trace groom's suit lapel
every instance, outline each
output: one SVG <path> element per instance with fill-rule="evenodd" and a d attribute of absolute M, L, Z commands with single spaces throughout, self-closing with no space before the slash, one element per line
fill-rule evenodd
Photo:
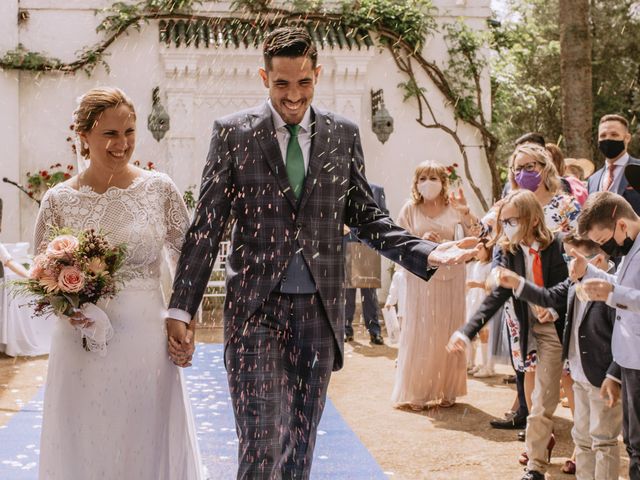
<path fill-rule="evenodd" d="M 294 209 L 296 209 L 297 201 L 294 195 L 287 175 L 286 168 L 277 139 L 271 112 L 269 105 L 265 103 L 263 109 L 254 116 L 252 124 L 252 128 L 255 133 L 256 138 L 267 162 L 277 181 L 279 187 Z"/>
<path fill-rule="evenodd" d="M 323 165 L 328 160 L 329 136 L 331 119 L 326 115 L 317 111 L 314 107 L 309 107 L 312 108 L 311 139 L 311 146 L 309 160 L 309 165 L 304 184 L 303 191 L 300 201 L 299 210 L 302 211 L 314 188 L 318 180 L 318 176 Z"/>

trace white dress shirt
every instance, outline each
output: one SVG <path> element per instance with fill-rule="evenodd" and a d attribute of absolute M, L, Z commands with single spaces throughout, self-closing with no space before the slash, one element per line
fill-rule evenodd
<path fill-rule="evenodd" d="M 311 108 L 308 107 L 300 123 L 300 129 L 298 135 L 298 140 L 303 156 L 305 171 L 306 173 L 308 170 L 311 146 L 312 131 L 311 114 Z M 267 103 L 271 109 L 274 126 L 283 161 L 286 166 L 286 155 L 290 134 L 286 127 L 286 123 L 272 105 L 271 99 L 267 99 Z M 169 308 L 166 316 L 189 324 L 191 320 L 191 315 L 187 312 L 181 309 Z"/>
<path fill-rule="evenodd" d="M 520 246 L 523 252 L 525 261 L 525 270 L 526 280 L 527 280 L 535 284 L 533 273 L 533 266 L 534 256 L 530 252 L 530 248 L 538 251 L 538 255 L 541 255 L 539 242 L 535 241 L 531 246 L 521 245 Z M 525 285 L 524 279 L 521 279 L 520 283 L 517 289 L 514 290 L 514 296 L 518 299 Z M 551 313 L 554 321 L 558 319 L 559 315 L 556 310 L 552 308 L 546 309 Z M 531 315 L 535 318 L 537 318 L 532 308 L 530 308 Z"/>
<path fill-rule="evenodd" d="M 626 152 L 622 157 L 615 161 L 614 164 L 616 167 L 614 170 L 614 176 L 613 181 L 608 190 L 612 192 L 617 193 L 622 177 L 624 173 L 624 168 L 629 161 L 630 156 Z M 600 180 L 599 191 L 603 191 L 604 184 L 609 174 L 609 162 L 605 161 L 604 170 Z"/>

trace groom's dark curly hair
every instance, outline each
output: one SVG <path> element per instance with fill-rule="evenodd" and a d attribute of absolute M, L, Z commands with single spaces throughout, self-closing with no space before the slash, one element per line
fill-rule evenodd
<path fill-rule="evenodd" d="M 297 27 L 282 27 L 274 30 L 267 35 L 263 44 L 263 52 L 265 68 L 268 72 L 272 67 L 272 59 L 275 57 L 286 57 L 293 58 L 306 56 L 311 60 L 313 69 L 317 64 L 317 58 L 318 54 L 317 49 L 312 39 L 309 34 L 305 29 Z"/>

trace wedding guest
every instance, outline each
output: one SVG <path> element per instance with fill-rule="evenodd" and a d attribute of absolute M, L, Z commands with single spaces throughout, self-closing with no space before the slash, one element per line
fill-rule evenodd
<path fill-rule="evenodd" d="M 24 278 L 28 278 L 29 275 L 27 269 L 22 265 L 14 260 L 9 253 L 4 245 L 0 242 L 0 263 L 5 267 L 9 269 L 13 272 L 20 277 Z"/>
<path fill-rule="evenodd" d="M 191 407 L 180 368 L 172 363 L 167 353 L 167 340 L 163 318 L 166 307 L 160 287 L 159 273 L 164 251 L 176 262 L 190 220 L 181 195 L 168 175 L 132 166 L 130 162 L 136 144 L 136 113 L 131 99 L 118 88 L 100 87 L 89 90 L 81 97 L 74 113 L 74 130 L 81 143 L 81 155 L 90 160 L 87 170 L 48 190 L 43 197 L 35 228 L 34 243 L 37 252 L 42 252 L 57 229 L 67 228 L 78 232 L 90 229 L 103 232 L 110 243 L 126 245 L 126 255 L 120 272 L 127 280 L 113 299 L 98 303 L 110 320 L 113 334 L 103 353 L 86 351 L 76 325 L 92 322 L 81 314 L 58 318 L 52 338 L 45 392 L 39 466 L 41 479 L 88 479 L 92 478 L 152 480 L 165 479 L 200 480 L 203 475 Z"/>
<path fill-rule="evenodd" d="M 582 182 L 586 182 L 595 171 L 595 167 L 594 163 L 590 160 L 586 158 L 565 158 L 565 174 L 569 175 L 574 177 Z M 572 170 L 573 166 L 576 168 Z"/>
<path fill-rule="evenodd" d="M 636 213 L 640 213 L 640 193 L 630 186 L 624 174 L 625 166 L 630 165 L 640 165 L 640 160 L 630 156 L 628 152 L 628 147 L 631 140 L 631 134 L 629 130 L 629 122 L 625 117 L 615 114 L 609 114 L 603 116 L 600 120 L 598 128 L 598 148 L 605 158 L 605 165 L 593 174 L 588 181 L 588 194 L 605 191 L 613 192 L 622 196 L 632 207 Z"/>
<path fill-rule="evenodd" d="M 560 179 L 550 153 L 546 148 L 534 143 L 525 143 L 517 146 L 509 160 L 509 182 L 513 191 L 524 190 L 532 191 L 543 208 L 545 225 L 553 233 L 570 231 L 577 226 L 577 220 L 581 207 L 573 197 L 560 190 Z M 536 350 L 522 351 L 520 325 L 515 312 L 512 300 L 508 299 L 504 305 L 503 320 L 506 324 L 513 363 L 516 370 L 516 382 L 518 389 L 519 408 L 514 414 L 501 420 L 492 420 L 491 425 L 495 428 L 516 428 L 524 425 L 526 416 L 532 403 L 531 395 L 535 384 L 535 374 L 537 359 Z M 520 458 L 521 463 L 527 463 L 527 457 L 525 453 Z"/>
<path fill-rule="evenodd" d="M 545 224 L 552 233 L 563 232 L 569 232 L 577 226 L 577 219 L 581 209 L 579 203 L 571 196 L 560 190 L 560 179 L 548 149 L 531 144 L 518 146 L 510 158 L 510 166 L 509 177 L 513 190 L 524 189 L 532 191 L 538 201 L 543 207 Z M 510 335 L 512 349 L 524 359 L 526 354 L 531 360 L 530 365 L 525 365 L 524 384 L 525 397 L 528 405 L 532 403 L 531 395 L 535 384 L 535 376 L 537 357 L 534 351 L 528 352 L 517 352 L 520 346 L 519 324 L 511 315 L 507 317 L 508 331 Z M 527 463 L 526 455 L 522 455 L 520 463 Z"/>
<path fill-rule="evenodd" d="M 0 298 L 0 311 L 4 316 L 3 323 L 0 327 L 3 333 L 0 337 L 0 352 L 12 357 L 25 356 L 37 356 L 49 354 L 54 323 L 54 319 L 49 316 L 35 316 L 32 302 L 35 298 L 22 292 L 12 291 L 12 286 L 0 277 L 0 293 L 5 299 Z M 0 266 L 3 265 L 13 272 L 20 279 L 29 278 L 29 271 L 21 264 L 13 259 L 10 253 L 2 243 L 0 243 Z"/>
<path fill-rule="evenodd" d="M 630 204 L 621 196 L 611 192 L 600 192 L 590 196 L 580 217 L 578 234 L 598 244 L 603 251 L 612 257 L 623 257 L 615 275 L 611 275 L 589 264 L 587 258 L 576 251 L 571 253 L 575 258 L 569 266 L 573 280 L 582 280 L 579 286 L 587 300 L 605 302 L 616 311 L 611 344 L 613 358 L 620 367 L 622 385 L 623 437 L 629 457 L 629 480 L 640 480 L 640 348 L 640 255 L 640 220 Z M 612 387 L 606 391 L 612 405 L 617 397 L 616 389 Z M 627 170 L 638 172 L 640 166 L 628 165 Z M 640 186 L 632 182 L 634 188 Z"/>
<path fill-rule="evenodd" d="M 513 190 L 524 189 L 532 191 L 541 205 L 543 206 L 546 226 L 554 233 L 560 231 L 568 232 L 577 225 L 577 220 L 581 207 L 572 196 L 562 191 L 560 187 L 560 179 L 552 158 L 548 150 L 533 144 L 524 144 L 515 149 L 509 161 L 509 181 Z"/>
<path fill-rule="evenodd" d="M 575 400 L 573 438 L 576 447 L 575 468 L 571 469 L 571 459 L 564 463 L 563 470 L 577 475 L 578 480 L 617 480 L 619 467 L 618 437 L 622 427 L 622 409 L 619 403 L 614 401 L 620 396 L 620 368 L 613 359 L 611 341 L 615 320 L 615 310 L 602 301 L 584 302 L 576 294 L 576 288 L 570 278 L 550 289 L 542 288 L 510 271 L 504 271 L 500 277 L 501 286 L 513 289 L 521 299 L 544 307 L 559 308 L 566 304 L 567 310 L 563 341 L 563 360 L 568 360 L 572 379 Z M 616 267 L 597 244 L 588 239 L 582 239 L 569 233 L 563 240 L 565 251 L 578 253 L 597 269 L 611 273 Z M 569 261 L 573 258 L 570 253 L 563 256 Z M 609 391 L 613 392 L 613 398 L 608 398 Z"/>
<path fill-rule="evenodd" d="M 540 146 L 545 147 L 545 140 L 543 135 L 537 132 L 529 132 L 522 135 L 516 139 L 514 143 L 514 147 L 516 148 L 524 144 L 535 144 Z M 503 188 L 502 195 L 502 199 L 512 190 L 512 186 L 510 182 L 506 182 Z"/>
<path fill-rule="evenodd" d="M 382 312 L 389 339 L 393 344 L 397 344 L 400 338 L 400 332 L 401 326 L 404 321 L 407 301 L 407 272 L 401 267 L 396 267 L 389 288 L 389 293 Z M 397 304 L 397 310 L 393 307 Z"/>
<path fill-rule="evenodd" d="M 463 356 L 447 356 L 445 350 L 447 338 L 464 323 L 465 287 L 465 265 L 458 265 L 449 267 L 442 267 L 426 282 L 411 274 L 407 274 L 406 313 L 400 336 L 397 368 L 392 400 L 396 407 L 407 406 L 418 411 L 436 402 L 443 407 L 450 407 L 455 404 L 456 398 L 466 394 L 466 362 Z M 437 243 L 454 239 L 457 226 L 461 226 L 465 234 L 471 230 L 477 221 L 470 211 L 463 196 L 449 196 L 449 177 L 445 167 L 433 162 L 424 162 L 415 169 L 411 192 L 412 199 L 404 205 L 397 219 L 398 224 L 414 235 Z"/>
<path fill-rule="evenodd" d="M 461 329 L 453 334 L 448 345 L 449 352 L 464 352 L 470 341 L 502 305 L 509 299 L 513 300 L 514 312 L 521 336 L 521 352 L 535 352 L 537 359 L 537 370 L 529 415 L 527 419 L 526 444 L 528 459 L 527 472 L 521 480 L 543 480 L 555 441 L 552 435 L 552 417 L 558 403 L 561 371 L 562 337 L 564 309 L 540 311 L 516 296 L 512 290 L 497 285 L 485 300 L 469 322 Z M 546 225 L 544 212 L 536 196 L 526 189 L 520 189 L 507 196 L 500 207 L 498 215 L 498 230 L 499 266 L 533 281 L 537 286 L 551 287 L 567 279 L 567 266 L 563 259 L 561 241 Z M 521 364 L 531 362 L 529 357 L 515 359 Z"/>
<path fill-rule="evenodd" d="M 396 267 L 391 281 L 387 298 L 384 307 L 387 311 L 394 307 L 392 306 L 397 306 L 397 317 L 401 326 L 406 316 L 406 282 L 407 274 L 405 270 L 400 267 Z"/>
<path fill-rule="evenodd" d="M 491 269 L 491 261 L 493 257 L 493 246 L 488 244 L 489 240 L 485 238 L 479 244 L 480 248 L 474 260 L 467 264 L 466 281 L 466 316 L 469 321 L 480 306 L 487 295 L 487 282 Z M 488 324 L 480 330 L 478 335 L 480 344 L 482 364 L 475 365 L 475 360 L 476 352 L 474 347 L 470 349 L 471 354 L 470 363 L 472 363 L 471 368 L 468 372 L 476 378 L 487 378 L 495 375 L 492 356 L 490 350 L 490 328 L 494 325 Z"/>
<path fill-rule="evenodd" d="M 362 309 L 365 325 L 369 334 L 371 343 L 375 345 L 383 345 L 384 341 L 381 332 L 379 317 L 378 293 L 376 288 L 360 288 Z M 355 311 L 356 288 L 347 288 L 345 291 L 345 342 L 349 342 L 354 340 L 354 335 L 353 322 Z M 382 212 L 387 215 L 389 212 L 386 206 L 386 198 L 383 187 L 375 184 L 370 183 L 369 185 L 373 194 L 374 200 Z M 345 236 L 345 243 L 358 242 L 357 237 L 350 230 Z"/>

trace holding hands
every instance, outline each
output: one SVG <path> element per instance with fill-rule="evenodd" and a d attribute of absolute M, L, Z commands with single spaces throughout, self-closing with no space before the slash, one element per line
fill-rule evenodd
<path fill-rule="evenodd" d="M 187 327 L 187 323 L 171 318 L 167 318 L 166 322 L 168 341 L 168 350 L 170 357 L 174 364 L 180 367 L 187 367 L 191 366 L 192 357 L 195 350 L 193 335 L 193 331 Z"/>

